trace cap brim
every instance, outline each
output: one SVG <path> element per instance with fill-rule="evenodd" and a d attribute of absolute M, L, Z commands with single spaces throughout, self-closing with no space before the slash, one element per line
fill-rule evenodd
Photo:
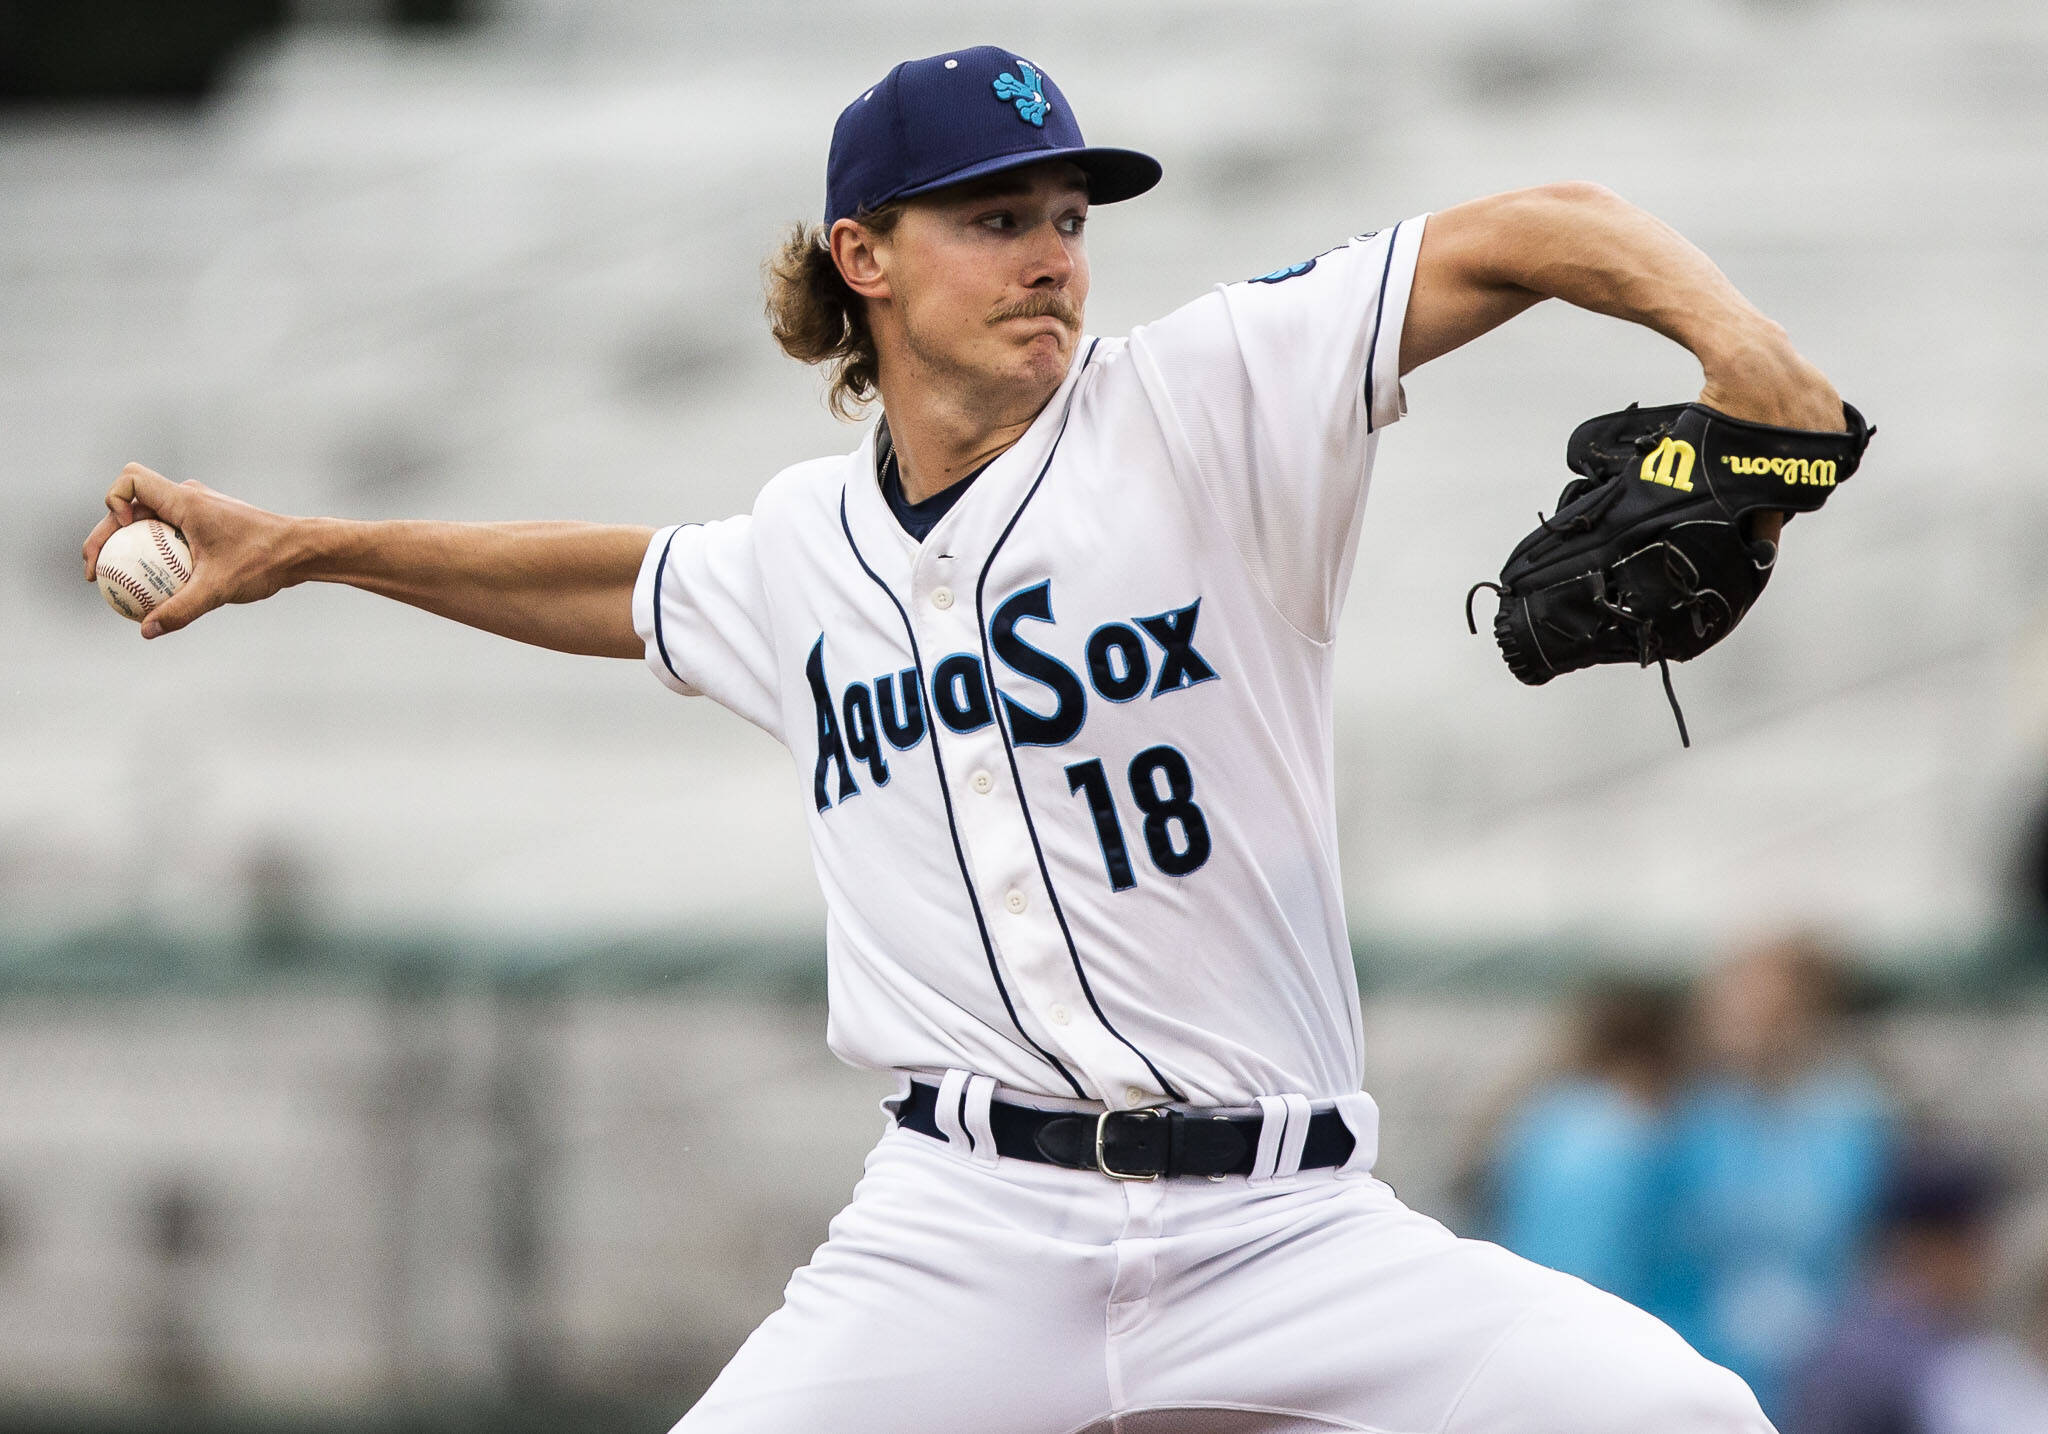
<path fill-rule="evenodd" d="M 891 199 L 911 198 L 984 177 L 1048 161 L 1061 160 L 1077 165 L 1087 177 L 1089 199 L 1092 204 L 1112 203 L 1136 197 L 1154 187 L 1163 175 L 1162 165 L 1151 156 L 1132 150 L 1089 146 L 1065 149 L 1033 149 L 985 160 L 900 192 Z"/>

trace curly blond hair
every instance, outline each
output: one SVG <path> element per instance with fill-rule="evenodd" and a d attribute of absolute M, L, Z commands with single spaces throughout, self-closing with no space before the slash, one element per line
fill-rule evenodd
<path fill-rule="evenodd" d="M 833 414 L 852 422 L 877 395 L 878 358 L 863 299 L 846 284 L 831 254 L 828 228 L 804 221 L 793 223 L 776 249 L 764 263 L 765 309 L 772 334 L 784 352 L 803 363 L 827 365 L 828 385 L 826 401 Z M 901 218 L 901 206 L 891 204 L 855 217 L 870 232 L 886 235 Z"/>

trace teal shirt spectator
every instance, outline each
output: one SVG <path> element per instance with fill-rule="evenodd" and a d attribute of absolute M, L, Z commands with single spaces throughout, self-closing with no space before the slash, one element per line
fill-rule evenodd
<path fill-rule="evenodd" d="M 1647 1103 L 1610 1082 L 1584 1077 L 1560 1081 L 1532 1099 L 1506 1129 L 1494 1163 L 1495 1227 L 1499 1243 L 1535 1262 L 1574 1275 L 1647 1309 L 1654 1297 L 1658 1246 L 1669 1189 L 1669 1141 L 1665 1117 Z"/>
<path fill-rule="evenodd" d="M 1895 1138 L 1891 1101 L 1876 1080 L 1859 1065 L 1838 1061 L 1816 1066 L 1780 1089 L 1767 1089 L 1730 1079 L 1703 1080 L 1679 1100 L 1672 1126 L 1669 1219 L 1648 1305 L 1705 1355 L 1744 1377 L 1773 1421 L 1783 1421 L 1789 1380 L 1815 1347 L 1854 1282 L 1882 1192 Z"/>

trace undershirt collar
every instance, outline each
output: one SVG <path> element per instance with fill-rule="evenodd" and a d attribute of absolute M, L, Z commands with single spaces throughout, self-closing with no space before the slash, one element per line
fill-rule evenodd
<path fill-rule="evenodd" d="M 916 541 L 922 542 L 990 464 L 984 464 L 945 489 L 918 503 L 909 502 L 904 493 L 892 439 L 885 418 L 879 425 L 877 444 L 877 467 L 881 491 L 891 511 L 902 528 Z"/>

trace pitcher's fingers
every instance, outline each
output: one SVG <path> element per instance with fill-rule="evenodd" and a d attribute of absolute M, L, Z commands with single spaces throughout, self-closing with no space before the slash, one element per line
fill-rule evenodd
<path fill-rule="evenodd" d="M 132 523 L 160 516 L 156 509 L 138 499 L 119 496 L 114 492 L 110 492 L 105 499 L 105 505 L 116 526 L 126 526 Z"/>
<path fill-rule="evenodd" d="M 122 477 L 129 483 L 138 507 L 146 507 L 153 515 L 161 517 L 178 527 L 193 484 L 177 484 L 141 464 L 131 463 L 124 468 Z"/>
<path fill-rule="evenodd" d="M 160 516 L 177 526 L 179 510 L 183 507 L 183 493 L 180 486 L 141 464 L 131 462 L 125 466 L 108 492 L 106 506 L 124 524 L 145 517 Z"/>
<path fill-rule="evenodd" d="M 150 639 L 181 629 L 221 604 L 222 599 L 214 589 L 195 580 L 148 614 L 142 625 L 141 636 Z"/>
<path fill-rule="evenodd" d="M 100 520 L 89 533 L 83 545 L 84 575 L 88 582 L 95 580 L 97 559 L 106 541 L 121 525 L 113 514 L 109 513 Z"/>

